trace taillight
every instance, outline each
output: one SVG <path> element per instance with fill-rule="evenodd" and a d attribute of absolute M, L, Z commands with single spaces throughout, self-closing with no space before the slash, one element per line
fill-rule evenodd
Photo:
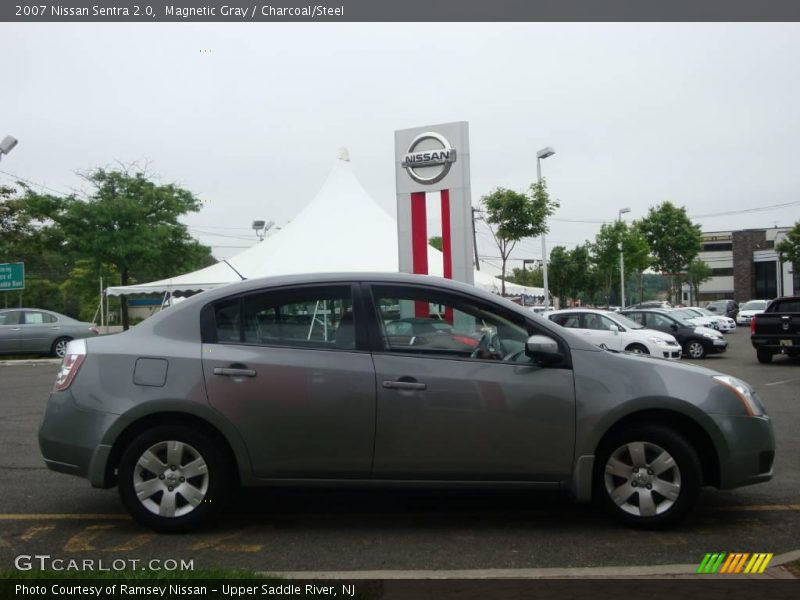
<path fill-rule="evenodd" d="M 87 347 L 84 339 L 69 341 L 61 367 L 57 375 L 53 390 L 55 392 L 62 391 L 68 389 L 75 378 L 87 354 Z"/>
<path fill-rule="evenodd" d="M 755 334 L 756 330 L 756 317 L 754 314 L 751 318 L 750 325 L 750 330 L 751 336 Z"/>

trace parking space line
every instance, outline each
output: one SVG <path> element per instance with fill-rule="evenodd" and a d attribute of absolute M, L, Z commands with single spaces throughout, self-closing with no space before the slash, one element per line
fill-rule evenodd
<path fill-rule="evenodd" d="M 765 384 L 765 387 L 773 386 L 788 383 L 799 381 L 800 381 L 800 378 L 792 378 L 794 379 L 783 380 L 775 382 L 773 382 Z"/>
<path fill-rule="evenodd" d="M 94 539 L 102 532 L 116 527 L 110 524 L 101 524 L 99 525 L 92 525 L 87 527 L 79 533 L 71 537 L 64 545 L 63 550 L 67 552 L 73 552 L 92 551 L 97 549 L 93 544 Z"/>
<path fill-rule="evenodd" d="M 26 532 L 21 535 L 20 539 L 24 541 L 30 541 L 41 534 L 49 533 L 51 531 L 55 529 L 55 525 L 45 525 L 43 526 L 33 526 L 26 530 Z"/>
<path fill-rule="evenodd" d="M 156 534 L 147 533 L 134 536 L 126 542 L 107 549 L 108 552 L 130 551 L 135 550 L 145 545 L 154 540 L 157 536 Z"/>

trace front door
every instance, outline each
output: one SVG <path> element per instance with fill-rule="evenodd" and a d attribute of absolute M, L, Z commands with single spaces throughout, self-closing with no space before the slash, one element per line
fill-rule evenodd
<path fill-rule="evenodd" d="M 13 353 L 21 351 L 21 330 L 22 310 L 11 310 L 0 313 L 0 353 Z"/>
<path fill-rule="evenodd" d="M 353 308 L 352 285 L 345 284 L 266 290 L 221 301 L 207 307 L 204 316 L 203 370 L 210 403 L 234 424 L 248 445 L 255 476 L 269 478 L 368 477 L 371 468 L 375 422 L 375 377 L 370 354 L 357 343 L 360 316 Z"/>
<path fill-rule="evenodd" d="M 50 353 L 52 344 L 61 329 L 60 324 L 54 316 L 47 312 L 26 310 L 24 313 L 24 322 L 22 326 L 22 334 L 21 343 L 23 352 L 35 352 Z"/>
<path fill-rule="evenodd" d="M 574 447 L 575 409 L 573 374 L 570 369 L 543 367 L 532 362 L 524 353 L 524 344 L 536 326 L 512 311 L 466 295 L 415 285 L 372 285 L 370 291 L 378 319 L 376 335 L 378 347 L 374 355 L 378 400 L 375 453 L 373 473 L 375 478 L 420 479 L 558 481 L 571 473 Z M 392 336 L 394 322 L 410 323 L 421 332 L 431 329 L 418 323 L 426 320 L 438 325 L 436 334 Z"/>

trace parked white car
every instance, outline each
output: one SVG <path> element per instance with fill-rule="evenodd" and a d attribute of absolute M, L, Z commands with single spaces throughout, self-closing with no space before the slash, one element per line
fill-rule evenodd
<path fill-rule="evenodd" d="M 737 321 L 739 325 L 749 325 L 753 316 L 762 313 L 766 308 L 769 302 L 768 300 L 751 300 L 739 306 L 740 308 L 737 317 Z"/>
<path fill-rule="evenodd" d="M 710 325 L 698 322 L 694 324 L 710 327 L 723 333 L 729 333 L 736 330 L 736 321 L 733 319 L 722 314 L 715 313 L 706 309 L 698 307 L 686 307 L 681 310 L 697 315 L 697 317 L 710 320 Z M 690 315 L 686 315 L 687 321 Z"/>
<path fill-rule="evenodd" d="M 682 349 L 673 335 L 646 328 L 623 315 L 610 311 L 591 309 L 565 309 L 548 314 L 550 320 L 588 339 L 596 345 L 610 350 L 625 351 L 677 360 L 681 357 Z"/>

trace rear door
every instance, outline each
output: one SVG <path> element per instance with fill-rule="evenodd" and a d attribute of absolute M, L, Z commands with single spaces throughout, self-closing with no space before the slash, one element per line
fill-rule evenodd
<path fill-rule="evenodd" d="M 536 364 L 523 354 L 528 335 L 537 331 L 535 324 L 506 309 L 459 293 L 424 286 L 401 284 L 375 284 L 370 287 L 376 317 L 372 340 L 378 388 L 378 405 L 373 477 L 385 479 L 483 480 L 521 480 L 541 482 L 561 481 L 571 473 L 574 449 L 575 407 L 573 374 L 571 368 L 549 368 Z M 445 318 L 459 336 L 482 335 L 478 347 L 451 347 L 395 343 L 385 331 L 393 322 L 411 316 Z M 570 352 L 562 341 L 564 355 Z"/>
<path fill-rule="evenodd" d="M 255 476 L 267 478 L 368 478 L 371 468 L 375 426 L 375 376 L 370 353 L 364 348 L 363 311 L 354 301 L 353 285 L 341 284 L 272 289 L 231 298 L 208 305 L 203 311 L 203 371 L 210 403 L 234 424 L 243 437 L 249 450 Z"/>

